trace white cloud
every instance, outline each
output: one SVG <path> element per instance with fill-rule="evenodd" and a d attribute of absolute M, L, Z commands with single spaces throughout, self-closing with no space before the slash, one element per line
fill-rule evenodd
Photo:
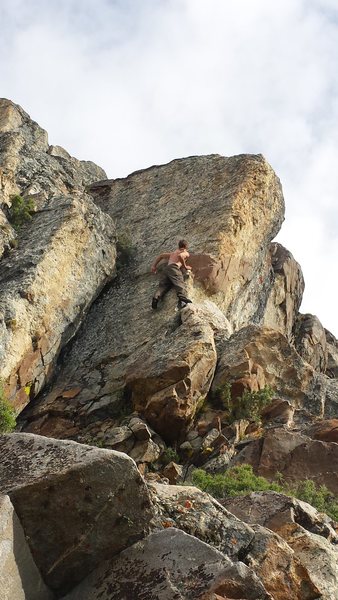
<path fill-rule="evenodd" d="M 282 4 L 264 0 L 104 0 L 61 0 L 47 3 L 42 0 L 3 0 L 0 7 L 0 19 L 2 24 L 0 76 L 3 95 L 22 105 L 49 133 L 51 143 L 62 145 L 75 156 L 93 160 L 105 168 L 110 177 L 124 176 L 133 170 L 186 155 L 212 153 L 230 155 L 241 152 L 263 152 L 282 180 L 287 208 L 287 218 L 279 237 L 301 263 L 307 280 L 303 309 L 316 314 L 338 336 L 338 319 L 334 301 L 337 289 L 333 275 L 338 258 L 337 205 L 338 180 L 336 162 L 338 147 L 338 78 L 336 70 L 338 47 L 338 13 L 335 0 L 284 0 Z"/>

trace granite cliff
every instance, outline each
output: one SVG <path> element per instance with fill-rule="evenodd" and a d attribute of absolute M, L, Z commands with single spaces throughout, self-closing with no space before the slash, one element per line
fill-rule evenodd
<path fill-rule="evenodd" d="M 72 600 L 122 599 L 279 600 L 338 600 L 337 525 L 333 517 L 282 491 L 258 491 L 234 497 L 224 494 L 215 498 L 191 485 L 197 468 L 202 467 L 205 476 L 222 475 L 244 464 L 271 483 L 281 479 L 290 489 L 302 480 L 324 487 L 334 503 L 338 492 L 338 342 L 316 316 L 299 313 L 305 283 L 300 266 L 286 248 L 273 241 L 284 220 L 284 201 L 280 180 L 262 155 L 188 157 L 136 172 L 124 179 L 108 180 L 104 171 L 91 162 L 75 160 L 62 147 L 49 145 L 47 133 L 16 104 L 4 99 L 0 103 L 0 373 L 6 397 L 18 414 L 16 432 L 0 435 L 0 592 L 5 600 L 61 598 Z M 171 291 L 156 311 L 151 309 L 151 298 L 157 279 L 149 270 L 155 256 L 175 246 L 180 237 L 189 239 L 193 276 L 186 280 L 192 304 L 177 312 L 175 295 Z M 13 227 L 12 210 L 15 197 L 35 208 L 20 228 Z M 266 398 L 261 407 L 253 407 L 258 398 Z"/>

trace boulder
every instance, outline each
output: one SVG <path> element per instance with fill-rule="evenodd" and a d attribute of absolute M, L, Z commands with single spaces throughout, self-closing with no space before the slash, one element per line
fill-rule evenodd
<path fill-rule="evenodd" d="M 102 565 L 74 590 L 62 600 L 119 600 L 140 600 L 145 597 L 149 600 L 203 600 L 217 596 L 231 598 L 240 598 L 248 600 L 272 600 L 253 571 L 241 562 L 233 563 L 220 552 L 194 537 L 174 528 L 170 528 L 153 534 L 120 554 L 114 562 L 107 562 Z"/>
<path fill-rule="evenodd" d="M 236 464 L 251 464 L 256 473 L 270 479 L 275 479 L 276 473 L 280 473 L 287 482 L 293 483 L 307 479 L 313 480 L 318 485 L 323 484 L 336 495 L 338 491 L 338 444 L 313 440 L 300 433 L 279 428 L 268 430 L 263 438 L 251 442 L 231 461 L 231 465 Z"/>
<path fill-rule="evenodd" d="M 258 492 L 245 496 L 228 499 L 224 503 L 228 509 L 251 525 L 255 523 L 264 525 L 275 532 L 284 539 L 293 551 L 295 555 L 309 575 L 313 585 L 317 587 L 319 591 L 318 595 L 324 600 L 332 600 L 337 598 L 338 582 L 338 564 L 337 535 L 333 529 L 329 519 L 318 512 L 309 505 L 283 495 L 270 492 Z M 310 596 L 305 597 L 315 598 L 319 596 Z"/>
<path fill-rule="evenodd" d="M 65 441 L 53 440 L 31 434 L 14 434 L 0 436 L 1 473 L 0 478 L 0 490 L 9 496 L 22 525 L 36 564 L 48 586 L 59 593 L 69 590 L 102 561 L 118 553 L 138 539 L 144 536 L 152 516 L 152 511 L 148 492 L 134 462 L 124 454 Z"/>
<path fill-rule="evenodd" d="M 35 564 L 26 541 L 25 536 L 18 518 L 8 497 L 4 495 L 0 495 L 0 592 L 1 600 L 52 600 L 53 596 L 44 583 L 38 570 Z"/>
<path fill-rule="evenodd" d="M 271 267 L 271 286 L 269 291 L 263 318 L 262 324 L 278 331 L 284 335 L 290 342 L 292 338 L 294 325 L 296 320 L 301 303 L 304 290 L 304 280 L 300 265 L 296 262 L 291 253 L 280 244 L 275 242 L 270 245 Z"/>
<path fill-rule="evenodd" d="M 325 330 L 317 317 L 310 314 L 298 314 L 294 329 L 294 344 L 298 353 L 302 356 L 302 358 L 312 366 L 317 371 L 325 373 L 327 368 L 328 358 L 328 351 Z"/>
<path fill-rule="evenodd" d="M 200 319 L 195 320 L 191 323 L 188 319 L 169 336 L 156 341 L 152 344 L 148 344 L 129 368 L 126 375 L 126 381 L 134 407 L 166 441 L 172 441 L 178 439 L 191 422 L 200 403 L 209 391 L 217 361 L 212 329 Z"/>
<path fill-rule="evenodd" d="M 231 559 L 235 560 L 244 555 L 254 536 L 252 529 L 229 512 L 218 502 L 213 497 L 193 486 L 166 485 L 154 482 L 150 487 L 156 512 L 156 517 L 152 524 L 160 528 L 171 526 L 182 530 L 213 546 Z"/>
<path fill-rule="evenodd" d="M 265 528 L 258 525 L 251 525 L 256 535 L 250 545 L 249 552 L 245 557 L 244 562 L 253 569 L 263 583 L 266 589 L 271 595 L 274 600 L 284 600 L 288 599 L 297 600 L 317 600 L 321 595 L 319 590 L 311 578 L 311 569 L 308 570 L 301 562 L 292 549 L 280 536 Z"/>

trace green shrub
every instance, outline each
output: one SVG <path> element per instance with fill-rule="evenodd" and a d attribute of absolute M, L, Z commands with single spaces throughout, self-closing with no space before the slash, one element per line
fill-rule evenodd
<path fill-rule="evenodd" d="M 16 424 L 16 414 L 13 408 L 8 401 L 5 396 L 2 383 L 0 382 L 0 434 L 11 432 L 15 428 Z"/>
<path fill-rule="evenodd" d="M 35 209 L 35 205 L 32 199 L 25 199 L 19 195 L 15 195 L 11 197 L 11 206 L 9 210 L 9 220 L 11 224 L 16 231 L 19 231 L 23 224 L 30 220 Z"/>
<path fill-rule="evenodd" d="M 201 469 L 194 470 L 192 476 L 193 483 L 202 490 L 205 491 L 218 498 L 230 496 L 244 495 L 254 491 L 260 491 L 271 490 L 281 492 L 282 490 L 281 486 L 276 483 L 271 483 L 263 477 L 254 475 L 251 465 L 245 464 L 233 467 L 221 474 L 212 475 Z"/>
<path fill-rule="evenodd" d="M 160 457 L 160 461 L 162 465 L 166 465 L 173 461 L 174 462 L 178 463 L 180 459 L 178 454 L 177 453 L 174 448 L 170 447 L 166 447 L 168 448 L 165 448 Z"/>
<path fill-rule="evenodd" d="M 324 512 L 330 516 L 336 521 L 338 522 L 338 500 L 325 485 L 316 486 L 315 482 L 307 479 L 287 487 L 288 494 L 294 496 L 300 500 L 304 501 L 310 504 L 320 512 Z"/>
<path fill-rule="evenodd" d="M 271 403 L 273 395 L 273 390 L 267 386 L 261 390 L 257 391 L 253 391 L 245 390 L 242 395 L 233 399 L 231 395 L 231 384 L 228 382 L 216 389 L 212 396 L 212 403 L 214 407 L 228 412 L 229 423 L 241 419 L 247 419 L 251 421 L 259 422 L 261 413 L 264 407 Z"/>
<path fill-rule="evenodd" d="M 306 502 L 310 504 L 320 512 L 324 512 L 338 522 L 338 503 L 336 498 L 324 485 L 318 486 L 311 480 L 304 480 L 292 485 L 288 485 L 279 475 L 279 482 L 271 482 L 261 476 L 255 476 L 251 465 L 244 464 L 233 467 L 221 474 L 212 475 L 201 469 L 197 469 L 193 471 L 192 478 L 193 483 L 202 490 L 209 493 L 217 498 L 232 496 L 245 495 L 253 492 L 270 490 L 285 494 Z"/>

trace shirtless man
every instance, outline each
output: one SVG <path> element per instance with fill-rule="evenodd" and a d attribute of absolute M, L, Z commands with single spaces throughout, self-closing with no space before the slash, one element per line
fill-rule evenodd
<path fill-rule="evenodd" d="M 178 247 L 173 253 L 163 253 L 158 256 L 152 266 L 151 271 L 156 274 L 158 263 L 162 260 L 168 260 L 168 263 L 164 269 L 163 274 L 160 280 L 159 285 L 152 299 L 152 308 L 156 310 L 159 300 L 173 287 L 175 288 L 178 299 L 178 308 L 183 308 L 192 301 L 186 297 L 186 288 L 181 268 L 183 268 L 190 272 L 191 266 L 187 265 L 185 260 L 189 258 L 189 253 L 187 250 L 188 243 L 184 240 L 179 240 Z"/>

